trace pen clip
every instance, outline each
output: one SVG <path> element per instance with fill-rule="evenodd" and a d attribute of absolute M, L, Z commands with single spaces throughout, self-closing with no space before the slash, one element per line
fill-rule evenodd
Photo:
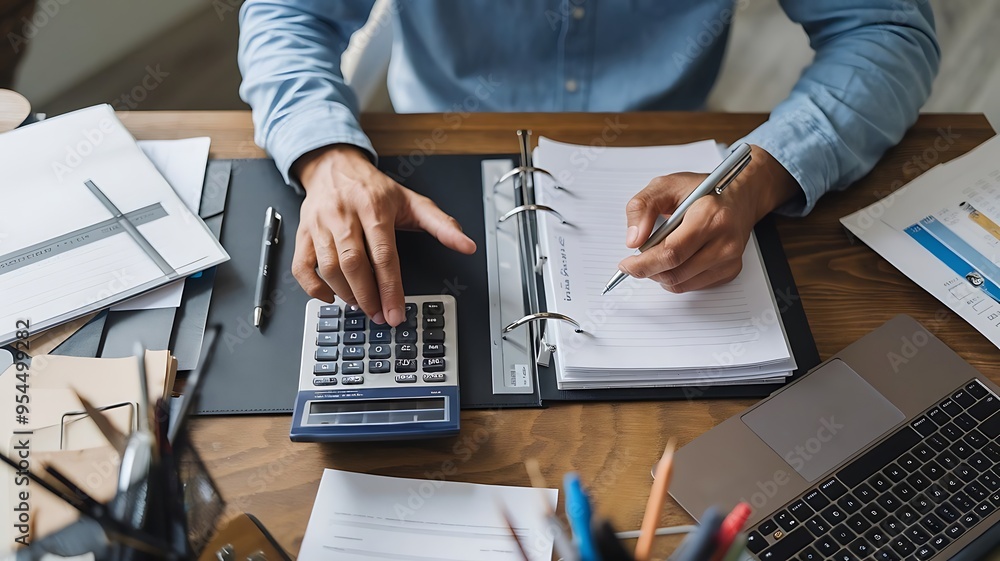
<path fill-rule="evenodd" d="M 747 166 L 750 162 L 752 158 L 751 153 L 748 151 L 735 167 L 734 167 L 726 174 L 715 188 L 715 193 L 721 195 L 723 192 L 732 182 Z"/>

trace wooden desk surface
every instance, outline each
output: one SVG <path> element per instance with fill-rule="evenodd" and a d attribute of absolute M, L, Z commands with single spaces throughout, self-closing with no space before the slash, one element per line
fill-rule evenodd
<path fill-rule="evenodd" d="M 675 436 L 682 445 L 751 404 L 749 399 L 631 403 L 565 404 L 544 409 L 463 412 L 461 435 L 448 441 L 322 445 L 289 442 L 287 415 L 196 419 L 192 426 L 195 441 L 231 509 L 256 514 L 290 553 L 298 553 L 323 467 L 385 475 L 511 485 L 529 485 L 522 461 L 537 456 L 551 484 L 559 483 L 564 472 L 576 469 L 589 485 L 599 508 L 622 529 L 638 528 L 651 481 L 649 471 L 669 437 Z M 1000 351 L 963 321 L 863 245 L 850 245 L 838 218 L 877 200 L 929 167 L 965 153 L 994 134 L 983 115 L 923 115 L 899 145 L 888 152 L 875 170 L 845 192 L 827 195 L 807 219 L 778 219 L 781 235 L 821 357 L 826 358 L 898 313 L 909 313 L 993 380 L 1000 383 Z M 680 143 L 710 138 L 731 143 L 761 123 L 766 116 L 745 114 L 645 113 L 617 115 L 593 114 L 487 114 L 367 115 L 362 122 L 382 158 L 436 153 L 496 153 L 516 150 L 515 128 L 526 128 L 561 141 L 590 144 L 608 141 L 619 146 Z M 212 136 L 212 157 L 229 158 L 263 157 L 252 141 L 252 125 L 248 112 L 136 112 L 120 116 L 139 139 Z M 687 523 L 689 517 L 675 504 L 668 504 L 664 524 Z"/>

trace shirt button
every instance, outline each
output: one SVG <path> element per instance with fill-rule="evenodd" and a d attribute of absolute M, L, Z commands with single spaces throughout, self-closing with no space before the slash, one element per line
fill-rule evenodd
<path fill-rule="evenodd" d="M 576 80 L 570 79 L 565 82 L 565 87 L 566 91 L 571 93 L 577 91 L 578 87 L 578 84 Z"/>
<path fill-rule="evenodd" d="M 580 6 L 575 6 L 572 10 L 571 14 L 574 19 L 579 20 L 583 19 L 586 13 L 584 8 Z"/>

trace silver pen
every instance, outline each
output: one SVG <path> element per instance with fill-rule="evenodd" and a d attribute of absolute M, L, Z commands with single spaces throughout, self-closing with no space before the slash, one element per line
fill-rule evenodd
<path fill-rule="evenodd" d="M 658 228 L 654 231 L 647 241 L 638 248 L 635 254 L 637 255 L 659 244 L 672 232 L 679 226 L 686 212 L 692 204 L 702 197 L 712 193 L 721 194 L 751 161 L 751 150 L 749 145 L 744 142 L 735 147 L 716 169 L 684 199 L 667 220 Z M 619 269 L 607 284 L 601 295 L 607 294 L 629 276 Z"/>
<path fill-rule="evenodd" d="M 258 277 L 255 289 L 254 308 L 254 327 L 260 329 L 270 274 L 270 263 L 272 250 L 278 242 L 278 232 L 281 221 L 281 215 L 272 207 L 268 207 L 265 214 L 264 229 L 258 273 Z"/>

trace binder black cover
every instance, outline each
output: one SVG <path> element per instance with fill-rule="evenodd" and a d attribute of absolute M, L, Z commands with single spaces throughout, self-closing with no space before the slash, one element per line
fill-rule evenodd
<path fill-rule="evenodd" d="M 198 413 L 290 413 L 297 387 L 304 307 L 308 297 L 289 274 L 301 198 L 285 185 L 271 160 L 235 160 L 221 241 L 232 259 L 218 268 L 208 323 L 222 325 L 216 358 L 207 372 Z M 405 291 L 409 294 L 452 294 L 458 300 L 460 387 L 463 408 L 539 407 L 546 401 L 663 399 L 768 396 L 777 386 L 768 385 L 732 386 L 723 387 L 556 391 L 552 369 L 541 369 L 540 390 L 528 395 L 494 395 L 492 391 L 488 289 L 483 208 L 481 161 L 487 159 L 512 156 L 451 155 L 423 157 L 419 164 L 405 157 L 383 157 L 379 167 L 400 183 L 433 199 L 443 210 L 458 219 L 467 234 L 477 243 L 478 253 L 466 257 L 445 248 L 424 232 L 398 232 L 397 237 Z M 757 226 L 758 240 L 798 365 L 797 376 L 816 365 L 820 360 L 773 222 L 766 220 Z M 264 215 L 266 207 L 275 205 L 283 217 L 275 261 L 279 273 L 269 289 L 276 301 L 260 332 L 252 328 L 251 315 Z"/>

